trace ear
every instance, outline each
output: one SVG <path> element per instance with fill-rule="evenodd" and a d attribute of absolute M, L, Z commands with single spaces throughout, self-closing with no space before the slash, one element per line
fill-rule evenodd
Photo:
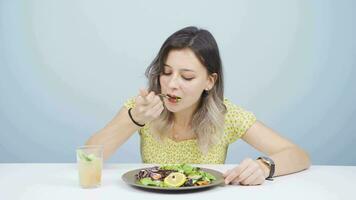
<path fill-rule="evenodd" d="M 206 89 L 208 90 L 212 89 L 218 77 L 217 73 L 213 73 L 209 75 L 208 76 L 208 77 Z"/>

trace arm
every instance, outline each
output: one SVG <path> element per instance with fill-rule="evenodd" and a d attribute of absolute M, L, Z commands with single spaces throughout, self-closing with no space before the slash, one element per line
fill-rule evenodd
<path fill-rule="evenodd" d="M 104 160 L 108 159 L 133 133 L 137 131 L 140 127 L 135 125 L 130 118 L 128 114 L 128 109 L 125 107 L 123 107 L 111 122 L 110 122 L 102 129 L 93 135 L 86 143 L 86 145 L 103 145 L 104 147 L 103 154 Z M 149 93 L 145 90 L 141 90 L 140 95 L 136 98 L 135 103 L 135 107 L 130 111 L 134 119 L 141 124 L 149 123 L 149 122 L 158 117 L 163 110 L 163 104 L 158 96 L 154 94 L 154 92 Z"/>
<path fill-rule="evenodd" d="M 132 122 L 128 115 L 128 109 L 124 106 L 115 117 L 102 129 L 89 138 L 85 145 L 104 145 L 104 150 L 103 154 L 104 160 L 108 159 L 116 150 L 119 147 L 135 132 L 140 128 L 133 123 Z"/>
<path fill-rule="evenodd" d="M 259 121 L 257 121 L 250 127 L 242 137 L 243 140 L 259 151 L 269 156 L 274 161 L 276 166 L 275 171 L 275 176 L 279 176 L 296 172 L 306 169 L 310 166 L 310 160 L 308 154 L 303 150 L 288 140 L 282 137 Z M 225 174 L 225 183 L 239 184 L 240 183 L 244 185 L 257 185 L 262 184 L 269 173 L 269 168 L 262 162 L 249 158 L 242 161 L 240 165 L 231 170 L 228 170 Z"/>
<path fill-rule="evenodd" d="M 243 135 L 242 139 L 249 144 L 259 151 L 267 155 L 274 161 L 276 166 L 275 171 L 275 176 L 285 175 L 303 170 L 309 168 L 310 164 L 310 159 L 307 153 L 299 147 L 286 139 L 277 134 L 277 133 L 260 122 L 258 120 L 253 126 L 249 128 L 247 132 Z M 261 165 L 264 166 L 264 171 L 267 171 L 267 175 L 269 173 L 269 169 L 265 165 Z M 257 162 L 262 163 L 261 160 Z"/>

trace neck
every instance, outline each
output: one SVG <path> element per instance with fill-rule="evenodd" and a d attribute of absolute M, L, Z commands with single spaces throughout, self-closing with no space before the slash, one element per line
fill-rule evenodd
<path fill-rule="evenodd" d="M 197 102 L 191 106 L 187 108 L 186 109 L 179 112 L 174 113 L 174 123 L 180 127 L 186 127 L 190 126 L 192 120 L 193 114 L 195 111 L 199 103 L 199 101 Z"/>

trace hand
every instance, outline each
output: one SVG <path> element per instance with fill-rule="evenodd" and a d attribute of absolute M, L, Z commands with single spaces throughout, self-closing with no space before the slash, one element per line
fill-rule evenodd
<path fill-rule="evenodd" d="M 244 185 L 260 185 L 264 183 L 266 177 L 268 176 L 269 172 L 269 168 L 259 161 L 254 160 L 250 158 L 246 158 L 248 159 L 243 160 L 241 164 L 238 166 L 234 168 L 227 171 L 224 175 L 226 184 L 231 184 L 235 185 L 239 184 Z"/>
<path fill-rule="evenodd" d="M 150 122 L 156 118 L 162 113 L 163 109 L 164 109 L 163 104 L 159 96 L 157 95 L 152 91 L 149 94 L 147 90 L 140 89 L 140 94 L 136 97 L 135 102 L 135 106 L 131 111 L 133 117 L 135 121 L 141 124 L 145 124 Z"/>

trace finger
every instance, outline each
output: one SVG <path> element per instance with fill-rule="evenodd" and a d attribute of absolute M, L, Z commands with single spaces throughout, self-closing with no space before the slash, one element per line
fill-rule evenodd
<path fill-rule="evenodd" d="M 148 102 L 151 103 L 153 102 L 155 95 L 156 94 L 152 91 L 145 97 Z"/>
<path fill-rule="evenodd" d="M 159 103 L 163 103 L 162 102 L 161 98 L 157 95 L 155 95 L 153 101 L 154 106 L 155 105 Z"/>
<path fill-rule="evenodd" d="M 149 94 L 148 93 L 147 89 L 145 89 L 141 88 L 139 92 L 140 96 L 145 97 Z"/>
<path fill-rule="evenodd" d="M 247 158 L 249 159 L 244 159 L 238 167 L 234 168 L 232 172 L 225 178 L 225 183 L 228 184 L 233 180 L 237 178 L 248 166 L 251 161 L 252 163 L 252 159 Z"/>
<path fill-rule="evenodd" d="M 232 169 L 228 169 L 223 175 L 224 179 L 225 178 L 230 174 Z"/>
<path fill-rule="evenodd" d="M 263 184 L 265 182 L 265 178 L 263 175 L 262 177 L 258 177 L 255 181 L 256 184 Z"/>
<path fill-rule="evenodd" d="M 160 103 L 158 103 L 151 108 L 147 113 L 147 115 L 150 115 L 151 116 L 155 113 L 160 109 L 162 109 L 160 108 L 164 106 L 163 105 L 160 101 Z"/>
<path fill-rule="evenodd" d="M 247 168 L 242 172 L 241 173 L 237 180 L 237 181 L 242 182 L 244 181 L 249 177 L 256 171 L 259 169 L 259 166 L 255 165 L 251 163 L 248 168 Z"/>
<path fill-rule="evenodd" d="M 158 101 L 155 105 L 153 109 L 154 110 L 156 111 L 162 108 L 163 108 L 163 102 L 159 100 Z"/>
<path fill-rule="evenodd" d="M 164 108 L 163 106 L 152 115 L 156 118 L 163 112 Z"/>
<path fill-rule="evenodd" d="M 153 91 L 152 94 L 151 93 L 146 97 L 147 103 L 145 106 L 150 110 L 151 109 L 155 106 L 160 103 L 162 103 L 161 98 L 160 100 L 159 96 L 155 95 Z M 153 96 L 150 96 L 151 94 Z"/>
<path fill-rule="evenodd" d="M 229 183 L 240 175 L 240 173 L 249 165 L 247 165 L 242 162 L 241 165 L 240 165 L 232 170 L 229 175 L 225 178 L 225 184 L 229 184 Z"/>
<path fill-rule="evenodd" d="M 136 99 L 137 100 L 136 103 L 142 105 L 147 105 L 149 103 L 146 98 L 148 94 L 148 93 L 146 89 L 140 89 L 139 92 L 139 94 Z"/>
<path fill-rule="evenodd" d="M 259 178 L 263 176 L 262 173 L 262 171 L 258 170 L 257 170 L 253 172 L 248 178 L 243 181 L 241 181 L 241 184 L 246 185 L 251 185 L 260 184 L 262 183 L 258 183 L 257 180 L 261 180 Z"/>
<path fill-rule="evenodd" d="M 241 183 L 235 179 L 236 180 L 232 180 L 231 183 L 233 185 L 239 185 Z"/>
<path fill-rule="evenodd" d="M 143 97 L 139 95 L 139 96 L 136 97 L 135 105 L 137 106 L 140 105 L 144 105 L 146 100 L 143 98 L 145 97 Z"/>
<path fill-rule="evenodd" d="M 249 184 L 251 185 L 260 185 L 264 183 L 265 182 L 265 178 L 260 176 L 258 177 L 253 181 Z"/>
<path fill-rule="evenodd" d="M 239 176 L 241 169 L 242 166 L 240 164 L 239 166 L 234 168 L 235 169 L 230 170 L 226 177 L 225 178 L 225 184 L 228 184 L 237 177 Z"/>

